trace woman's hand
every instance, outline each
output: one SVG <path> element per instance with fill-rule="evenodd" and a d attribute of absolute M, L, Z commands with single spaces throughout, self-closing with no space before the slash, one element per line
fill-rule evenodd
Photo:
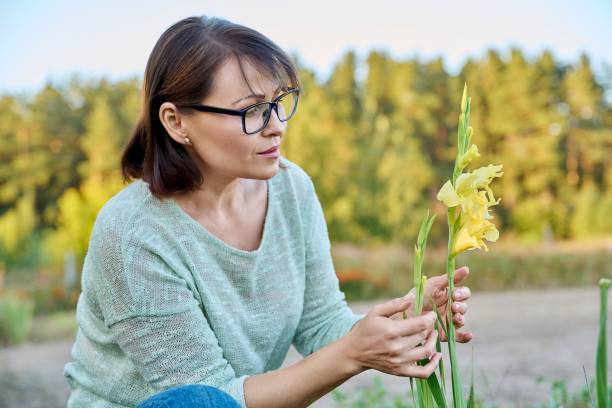
<path fill-rule="evenodd" d="M 460 286 L 465 280 L 469 273 L 469 269 L 466 265 L 455 270 L 454 279 L 455 288 L 454 288 L 452 309 L 453 311 L 453 319 L 456 331 L 455 337 L 457 342 L 462 343 L 468 343 L 473 337 L 472 332 L 462 332 L 457 330 L 465 325 L 465 315 L 468 309 L 467 301 L 471 295 L 470 289 L 466 286 Z M 448 304 L 448 276 L 445 274 L 428 279 L 426 282 L 423 303 L 423 313 L 432 310 L 431 303 L 432 299 L 436 307 L 441 316 L 447 316 Z M 444 331 L 440 332 L 440 341 L 447 341 Z M 411 296 L 414 303 L 415 291 L 414 287 L 407 296 Z M 401 313 L 393 317 L 400 320 Z"/>
<path fill-rule="evenodd" d="M 434 312 L 426 313 L 420 316 L 395 320 L 389 317 L 410 307 L 413 298 L 409 297 L 396 299 L 374 306 L 365 317 L 355 324 L 349 333 L 345 336 L 347 354 L 353 365 L 355 374 L 359 373 L 368 369 L 373 369 L 393 375 L 407 377 L 428 378 L 437 366 L 442 354 L 437 353 L 435 347 L 438 334 L 434 327 L 436 317 Z M 421 367 L 415 363 L 423 359 L 431 360 L 425 365 Z"/>

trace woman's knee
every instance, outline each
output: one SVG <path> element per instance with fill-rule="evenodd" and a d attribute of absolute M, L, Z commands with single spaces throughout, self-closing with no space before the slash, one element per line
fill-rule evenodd
<path fill-rule="evenodd" d="M 197 408 L 240 408 L 240 406 L 234 398 L 222 390 L 215 387 L 201 384 L 191 384 L 178 386 L 168 389 L 156 394 L 139 404 L 136 408 L 186 408 L 190 407 Z"/>

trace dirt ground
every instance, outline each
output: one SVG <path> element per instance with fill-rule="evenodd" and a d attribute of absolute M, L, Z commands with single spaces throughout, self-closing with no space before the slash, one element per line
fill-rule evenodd
<path fill-rule="evenodd" d="M 583 367 L 590 379 L 594 376 L 596 346 L 598 327 L 598 288 L 584 288 L 520 291 L 501 293 L 477 293 L 472 296 L 466 327 L 476 335 L 470 345 L 459 345 L 460 364 L 466 383 L 469 379 L 473 348 L 476 391 L 488 403 L 508 407 L 532 407 L 547 400 L 552 380 L 565 380 L 571 390 L 577 390 L 585 384 Z M 0 407 L 49 408 L 65 406 L 69 390 L 62 376 L 63 365 L 70 359 L 71 340 L 37 344 L 30 343 L 0 351 Z M 379 376 L 390 393 L 405 394 L 410 385 L 406 378 L 396 377 L 371 370 L 350 379 L 339 388 L 344 392 L 373 385 L 373 376 Z M 313 404 L 314 408 L 330 408 L 336 405 L 329 394 Z M 361 303 L 350 304 L 355 313 L 365 313 L 377 302 Z M 291 365 L 301 357 L 292 347 L 283 366 Z M 612 340 L 612 324 L 609 324 L 608 338 Z M 538 377 L 544 378 L 544 382 L 537 382 Z M 608 312 L 612 316 L 612 306 Z"/>

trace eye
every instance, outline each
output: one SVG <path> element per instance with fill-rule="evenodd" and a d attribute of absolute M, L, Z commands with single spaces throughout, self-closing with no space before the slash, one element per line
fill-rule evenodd
<path fill-rule="evenodd" d="M 264 107 L 264 105 L 257 105 L 251 108 L 246 111 L 246 116 L 248 117 L 252 117 L 257 115 L 261 113 L 261 112 Z"/>

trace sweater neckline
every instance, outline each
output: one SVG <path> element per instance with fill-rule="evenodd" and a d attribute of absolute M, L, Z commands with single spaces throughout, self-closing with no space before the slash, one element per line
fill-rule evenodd
<path fill-rule="evenodd" d="M 217 247 L 222 251 L 227 253 L 245 257 L 253 257 L 261 253 L 266 245 L 268 238 L 271 220 L 271 215 L 273 207 L 273 184 L 270 179 L 266 179 L 267 191 L 267 206 L 261 240 L 257 249 L 248 251 L 233 246 L 224 241 L 206 229 L 205 227 L 183 210 L 175 200 L 171 198 L 167 200 L 171 209 L 179 219 L 185 221 L 192 229 L 195 233 L 200 235 Z"/>

